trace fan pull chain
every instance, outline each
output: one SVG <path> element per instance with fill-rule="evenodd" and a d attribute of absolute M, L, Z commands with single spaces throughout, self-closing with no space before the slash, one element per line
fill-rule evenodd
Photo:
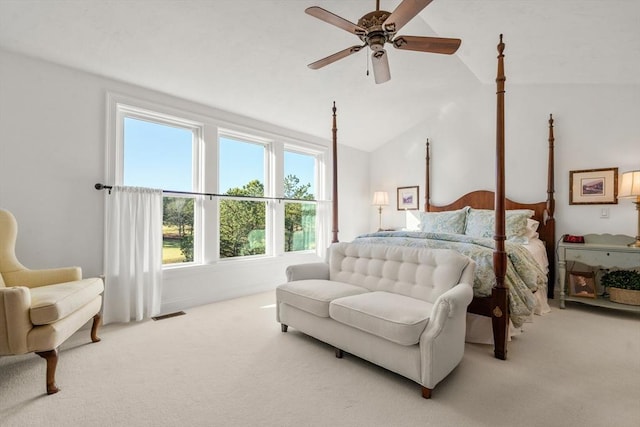
<path fill-rule="evenodd" d="M 366 53 L 365 55 L 366 63 L 366 76 L 369 76 L 369 57 Z"/>

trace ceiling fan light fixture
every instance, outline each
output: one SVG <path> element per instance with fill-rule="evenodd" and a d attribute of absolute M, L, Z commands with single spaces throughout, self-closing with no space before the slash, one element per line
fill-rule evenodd
<path fill-rule="evenodd" d="M 387 41 L 387 40 L 386 36 L 382 33 L 376 33 L 368 36 L 365 41 L 373 51 L 377 51 L 383 49 L 384 45 Z"/>
<path fill-rule="evenodd" d="M 390 80 L 391 76 L 387 53 L 384 49 L 380 49 L 373 52 L 371 58 L 375 83 L 378 84 L 384 83 Z"/>

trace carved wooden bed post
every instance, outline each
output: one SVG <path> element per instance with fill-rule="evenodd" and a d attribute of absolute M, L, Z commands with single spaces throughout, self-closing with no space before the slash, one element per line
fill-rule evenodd
<path fill-rule="evenodd" d="M 332 243 L 338 242 L 338 201 L 338 176 L 337 169 L 338 165 L 337 160 L 337 125 L 335 100 L 332 107 L 333 117 L 333 123 L 332 130 L 333 140 L 332 144 L 333 156 L 333 167 L 332 200 Z"/>
<path fill-rule="evenodd" d="M 506 267 L 505 236 L 505 175 L 504 171 L 505 155 L 504 114 L 504 98 L 506 78 L 504 74 L 504 51 L 505 45 L 502 40 L 502 33 L 498 47 L 498 68 L 496 80 L 497 86 L 496 160 L 497 164 L 496 173 L 495 214 L 495 233 L 494 237 L 495 245 L 493 257 L 496 284 L 493 290 L 493 296 L 494 306 L 492 310 L 492 317 L 494 341 L 494 356 L 505 361 L 507 352 L 508 321 L 509 317 L 508 306 L 508 289 L 505 284 Z"/>
<path fill-rule="evenodd" d="M 549 135 L 548 140 L 549 144 L 548 159 L 547 195 L 546 208 L 543 217 L 544 225 L 555 221 L 554 216 L 555 209 L 554 190 L 554 140 L 555 142 L 553 126 L 554 121 L 551 113 L 549 116 Z M 549 271 L 547 289 L 547 298 L 554 298 L 555 276 L 555 268 L 550 267 Z M 553 247 L 546 244 L 548 261 L 552 262 L 555 259 Z M 553 236 L 555 236 L 555 224 L 551 223 L 548 227 L 553 227 Z"/>
<path fill-rule="evenodd" d="M 426 142 L 425 173 L 425 201 L 424 212 L 430 212 L 430 149 L 430 145 L 428 137 Z"/>

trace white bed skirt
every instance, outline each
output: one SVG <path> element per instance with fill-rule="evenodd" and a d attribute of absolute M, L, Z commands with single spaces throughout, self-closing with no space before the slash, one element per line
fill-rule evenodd
<path fill-rule="evenodd" d="M 493 345 L 494 343 L 492 328 L 492 319 L 489 317 L 468 313 L 467 312 L 466 334 L 465 341 L 469 343 L 486 344 Z M 534 311 L 535 315 L 545 315 L 551 311 L 547 298 L 546 288 L 540 290 L 534 294 L 538 300 Z M 513 336 L 520 335 L 523 331 L 524 325 L 520 328 L 515 328 L 511 321 L 509 322 L 508 337 L 509 342 Z M 527 322 L 532 324 L 534 315 Z"/>

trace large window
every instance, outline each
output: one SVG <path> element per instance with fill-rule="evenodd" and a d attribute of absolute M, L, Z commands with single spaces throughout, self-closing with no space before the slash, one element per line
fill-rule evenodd
<path fill-rule="evenodd" d="M 142 119 L 124 114 L 123 119 L 123 185 L 156 188 L 178 191 L 192 191 L 194 178 L 194 129 L 182 127 L 169 122 L 151 118 Z M 194 261 L 194 197 L 186 195 L 178 196 L 166 195 L 163 200 L 163 264 L 170 264 Z"/>
<path fill-rule="evenodd" d="M 112 141 L 109 146 L 109 174 L 113 183 L 119 185 L 159 188 L 165 191 L 163 217 L 163 263 L 167 266 L 179 266 L 281 255 L 292 252 L 313 251 L 327 246 L 328 222 L 327 204 L 317 200 L 323 199 L 325 148 L 312 144 L 244 127 L 235 131 L 228 123 L 223 129 L 212 119 L 160 107 L 156 110 L 132 106 L 131 100 L 121 103 L 114 96 L 110 104 L 113 109 Z"/>

